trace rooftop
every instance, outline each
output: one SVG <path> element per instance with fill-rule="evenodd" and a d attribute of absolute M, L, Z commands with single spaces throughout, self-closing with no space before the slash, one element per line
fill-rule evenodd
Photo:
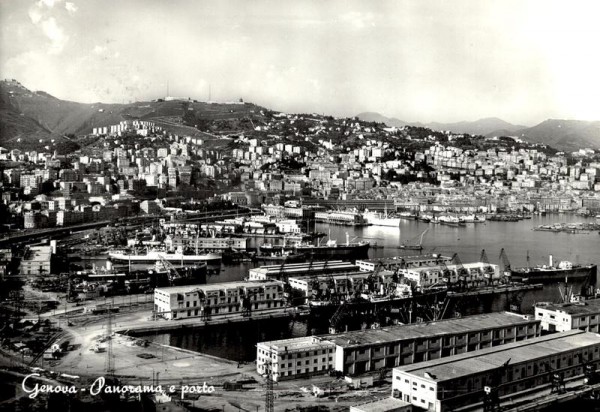
<path fill-rule="evenodd" d="M 387 258 L 361 259 L 360 262 L 374 263 L 378 263 L 387 264 L 399 263 L 403 261 L 407 263 L 420 262 L 434 260 L 438 260 L 449 261 L 453 258 L 436 254 L 422 254 L 424 255 L 404 256 L 398 256 Z"/>
<path fill-rule="evenodd" d="M 156 288 L 157 291 L 170 294 L 179 293 L 189 293 L 199 289 L 205 292 L 210 291 L 228 289 L 232 289 L 244 287 L 269 286 L 276 285 L 282 285 L 282 281 L 237 281 L 235 282 L 226 282 L 210 284 L 177 286 Z"/>
<path fill-rule="evenodd" d="M 328 262 L 314 262 L 312 266 L 308 263 L 284 264 L 283 269 L 284 273 L 301 273 L 316 270 L 322 270 L 325 268 L 329 270 L 354 270 L 358 271 L 358 267 L 350 262 L 336 261 L 330 261 Z M 282 265 L 272 265 L 262 266 L 258 268 L 251 269 L 249 270 L 258 273 L 264 273 L 268 274 L 273 273 L 279 273 L 282 269 Z"/>
<path fill-rule="evenodd" d="M 51 246 L 31 246 L 25 254 L 23 260 L 28 261 L 49 261 L 51 258 L 52 249 Z"/>
<path fill-rule="evenodd" d="M 378 400 L 364 403 L 358 405 L 354 405 L 351 407 L 354 411 L 375 412 L 384 412 L 397 409 L 411 405 L 410 403 L 405 402 L 397 398 L 390 397 Z"/>
<path fill-rule="evenodd" d="M 600 344 L 600 335 L 577 330 L 546 336 L 465 353 L 458 355 L 394 368 L 396 370 L 429 379 L 433 382 L 441 382 L 491 370 L 500 367 L 510 359 L 510 364 L 514 365 L 546 357 L 555 354 L 569 351 L 584 347 Z"/>
<path fill-rule="evenodd" d="M 355 347 L 402 340 L 408 340 L 436 336 L 452 335 L 457 333 L 466 332 L 483 329 L 497 328 L 534 322 L 534 320 L 526 318 L 522 315 L 515 314 L 508 312 L 498 312 L 461 318 L 451 319 L 434 322 L 419 323 L 407 325 L 401 325 L 381 328 L 347 332 L 339 334 L 323 335 L 341 347 Z"/>
<path fill-rule="evenodd" d="M 560 312 L 572 315 L 577 314 L 594 314 L 600 312 L 600 299 L 592 299 L 590 300 L 586 300 L 580 303 L 548 304 L 550 305 L 539 306 L 539 308 L 547 310 L 552 311 Z"/>
<path fill-rule="evenodd" d="M 288 352 L 313 348 L 333 347 L 333 343 L 315 336 L 309 336 L 307 337 L 303 337 L 257 343 L 259 344 L 257 345 L 266 346 L 276 351 L 288 351 Z"/>

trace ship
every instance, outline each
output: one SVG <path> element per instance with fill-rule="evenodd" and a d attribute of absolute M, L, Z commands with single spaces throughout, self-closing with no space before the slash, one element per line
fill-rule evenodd
<path fill-rule="evenodd" d="M 395 217 L 390 217 L 385 213 L 371 212 L 367 210 L 363 214 L 363 218 L 368 225 L 378 226 L 393 227 L 399 227 L 401 222 L 401 218 Z"/>
<path fill-rule="evenodd" d="M 295 253 L 289 250 L 274 250 L 269 254 L 265 254 L 256 256 L 256 260 L 262 261 L 286 263 L 303 262 L 306 260 L 306 255 L 303 253 Z"/>
<path fill-rule="evenodd" d="M 137 253 L 128 253 L 124 251 L 109 251 L 108 255 L 112 261 L 134 263 L 156 263 L 154 262 L 165 260 L 172 263 L 191 264 L 198 262 L 216 262 L 221 261 L 222 256 L 218 253 L 209 253 L 191 254 L 189 255 L 178 252 L 171 253 L 166 251 L 150 250 L 143 254 Z"/>
<path fill-rule="evenodd" d="M 556 265 L 553 264 L 553 258 L 550 254 L 548 265 L 543 265 L 532 267 L 511 269 L 509 273 L 511 280 L 518 281 L 526 281 L 531 283 L 548 282 L 556 282 L 554 281 L 565 282 L 575 279 L 587 279 L 587 283 L 595 284 L 597 275 L 597 265 L 593 264 L 580 265 L 567 261 L 561 261 Z"/>
<path fill-rule="evenodd" d="M 351 260 L 368 258 L 368 252 L 370 245 L 369 241 L 350 242 L 348 233 L 345 234 L 347 239 L 345 244 L 338 244 L 336 240 L 329 239 L 325 245 L 316 245 L 303 242 L 292 245 L 274 245 L 266 243 L 260 246 L 260 250 L 262 254 L 271 254 L 271 252 L 283 250 L 299 254 L 303 254 L 310 259 L 329 259 L 333 258 L 340 259 L 347 259 Z"/>

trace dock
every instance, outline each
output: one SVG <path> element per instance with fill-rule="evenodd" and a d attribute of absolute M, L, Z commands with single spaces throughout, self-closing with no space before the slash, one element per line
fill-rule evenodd
<path fill-rule="evenodd" d="M 448 297 L 463 297 L 476 296 L 497 294 L 504 293 L 520 292 L 523 291 L 538 290 L 543 288 L 543 284 L 534 284 L 528 285 L 522 284 L 524 285 L 507 285 L 487 286 L 482 288 L 478 288 L 475 290 L 462 292 L 448 291 Z"/>
<path fill-rule="evenodd" d="M 164 333 L 178 331 L 199 329 L 210 326 L 262 320 L 267 319 L 290 318 L 303 318 L 308 316 L 310 312 L 306 309 L 294 308 L 286 308 L 286 310 L 278 310 L 264 311 L 247 316 L 243 316 L 238 314 L 219 316 L 212 319 L 194 318 L 179 320 L 167 320 L 160 318 L 156 320 L 150 320 L 129 325 L 127 327 L 116 330 L 115 333 L 126 335 L 134 336 L 157 332 Z"/>

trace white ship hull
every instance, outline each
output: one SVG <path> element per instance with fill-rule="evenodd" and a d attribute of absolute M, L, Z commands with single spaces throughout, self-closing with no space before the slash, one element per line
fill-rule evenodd
<path fill-rule="evenodd" d="M 115 261 L 121 261 L 135 263 L 153 263 L 157 261 L 166 260 L 170 262 L 179 263 L 207 262 L 214 261 L 221 261 L 221 255 L 216 253 L 208 253 L 197 255 L 186 255 L 179 253 L 171 253 L 156 251 L 151 251 L 145 254 L 129 254 L 122 252 L 109 252 L 109 258 Z"/>
<path fill-rule="evenodd" d="M 377 226 L 396 227 L 400 227 L 401 219 L 402 218 L 385 217 L 385 215 L 382 215 L 366 213 L 363 216 L 367 224 Z"/>

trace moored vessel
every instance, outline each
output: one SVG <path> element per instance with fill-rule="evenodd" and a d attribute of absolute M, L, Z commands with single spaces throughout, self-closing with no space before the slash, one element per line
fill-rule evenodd
<path fill-rule="evenodd" d="M 595 284 L 597 275 L 597 265 L 593 264 L 580 265 L 567 261 L 561 261 L 554 266 L 552 254 L 549 256 L 549 265 L 544 265 L 532 267 L 512 269 L 510 275 L 511 280 L 518 281 L 538 282 L 567 281 L 570 279 L 588 279 L 588 283 Z"/>

